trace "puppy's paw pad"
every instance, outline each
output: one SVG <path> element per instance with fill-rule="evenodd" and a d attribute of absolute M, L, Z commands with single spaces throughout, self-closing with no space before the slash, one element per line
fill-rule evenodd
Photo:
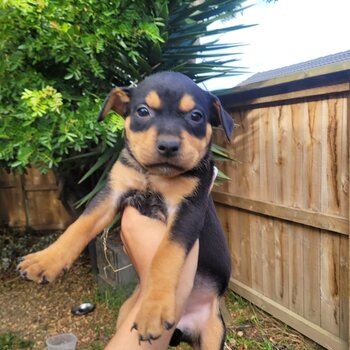
<path fill-rule="evenodd" d="M 30 254 L 22 258 L 16 269 L 16 270 L 20 272 L 21 277 L 26 280 L 32 280 L 38 283 L 42 284 L 46 284 L 53 280 L 61 273 L 63 269 L 67 267 L 65 263 L 56 254 L 52 253 L 49 249 L 45 249 L 36 253 Z"/>
<path fill-rule="evenodd" d="M 175 322 L 175 301 L 171 298 L 165 298 L 164 300 L 160 299 L 152 300 L 147 299 L 143 301 L 142 305 L 133 325 L 132 329 L 137 329 L 139 336 L 139 341 L 149 341 L 158 339 L 165 330 L 170 330 L 174 326 Z"/>

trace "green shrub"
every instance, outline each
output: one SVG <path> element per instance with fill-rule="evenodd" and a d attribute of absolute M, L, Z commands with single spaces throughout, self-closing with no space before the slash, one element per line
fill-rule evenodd
<path fill-rule="evenodd" d="M 81 203 L 92 197 L 103 185 L 104 176 L 117 157 L 123 141 L 123 121 L 117 115 L 110 115 L 101 125 L 95 120 L 105 96 L 113 86 L 123 86 L 136 83 L 152 72 L 159 70 L 174 70 L 183 72 L 198 82 L 218 76 L 239 74 L 240 70 L 235 64 L 237 44 L 218 44 L 213 35 L 230 32 L 247 27 L 242 25 L 208 31 L 208 24 L 230 17 L 243 10 L 243 0 L 204 0 L 201 4 L 188 0 L 111 0 L 107 2 L 96 0 L 0 0 L 0 50 L 1 54 L 0 73 L 0 167 L 22 172 L 29 166 L 34 166 L 45 172 L 52 167 L 65 182 L 71 192 L 77 189 L 76 184 L 83 174 L 93 175 L 89 184 L 84 184 L 75 197 L 81 197 L 92 189 L 93 184 L 97 184 L 92 192 Z M 203 43 L 202 38 L 210 38 Z"/>
<path fill-rule="evenodd" d="M 106 126 L 97 123 L 96 117 L 103 98 L 110 89 L 113 83 L 128 84 L 130 80 L 127 73 L 120 69 L 119 60 L 128 60 L 136 66 L 142 42 L 160 43 L 164 40 L 160 37 L 157 19 L 154 14 L 153 2 L 149 5 L 143 1 L 114 0 L 107 2 L 95 0 L 86 1 L 28 0 L 3 0 L 0 4 L 0 49 L 2 56 L 0 67 L 0 166 L 21 170 L 30 165 L 35 165 L 45 172 L 49 168 L 59 166 L 64 159 L 76 153 L 88 152 L 98 144 L 100 152 L 115 142 L 115 132 L 122 130 L 112 125 L 111 120 Z"/>

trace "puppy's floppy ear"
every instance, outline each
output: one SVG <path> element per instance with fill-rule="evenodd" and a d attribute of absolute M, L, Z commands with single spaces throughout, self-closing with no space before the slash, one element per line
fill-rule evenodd
<path fill-rule="evenodd" d="M 234 122 L 233 119 L 228 112 L 225 111 L 218 97 L 212 94 L 210 94 L 212 99 L 213 111 L 213 116 L 210 117 L 210 123 L 215 126 L 222 125 L 223 128 L 227 139 L 230 142 L 231 137 L 234 126 Z"/>
<path fill-rule="evenodd" d="M 98 117 L 98 121 L 102 121 L 109 111 L 112 110 L 121 115 L 126 117 L 126 115 L 130 101 L 130 97 L 132 88 L 121 88 L 117 87 L 112 89 L 108 96 L 107 96 L 99 113 Z"/>

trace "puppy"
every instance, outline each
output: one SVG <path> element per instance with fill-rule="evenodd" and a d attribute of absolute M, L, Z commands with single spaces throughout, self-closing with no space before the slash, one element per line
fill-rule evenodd
<path fill-rule="evenodd" d="M 147 291 L 134 324 L 140 341 L 156 340 L 165 331 L 175 326 L 175 293 L 186 256 L 198 239 L 200 247 L 197 270 L 192 291 L 181 319 L 176 326 L 171 345 L 186 341 L 196 349 L 218 350 L 224 348 L 225 328 L 219 309 L 219 299 L 227 287 L 231 271 L 230 256 L 209 192 L 213 179 L 214 168 L 210 149 L 213 127 L 221 124 L 229 141 L 234 125 L 232 118 L 222 107 L 217 97 L 199 88 L 191 79 L 179 73 L 161 72 L 148 77 L 135 88 L 114 88 L 106 99 L 98 118 L 102 120 L 111 109 L 125 117 L 125 146 L 110 173 L 107 185 L 90 203 L 82 214 L 54 243 L 44 250 L 25 256 L 18 267 L 22 276 L 40 283 L 46 283 L 55 279 L 62 270 L 68 269 L 90 241 L 112 222 L 117 212 L 130 204 L 142 214 L 160 220 L 164 225 L 164 237 L 152 262 Z M 131 303 L 129 299 L 120 315 L 125 314 L 125 310 Z M 117 322 L 122 322 L 122 315 Z"/>

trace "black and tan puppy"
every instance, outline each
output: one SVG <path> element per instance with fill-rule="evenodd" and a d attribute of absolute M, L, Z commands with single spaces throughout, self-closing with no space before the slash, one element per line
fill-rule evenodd
<path fill-rule="evenodd" d="M 108 184 L 88 206 L 82 215 L 48 248 L 26 256 L 19 266 L 22 276 L 41 283 L 54 280 L 61 271 L 69 268 L 88 243 L 92 239 L 111 223 L 117 212 L 129 205 L 136 207 L 142 214 L 161 220 L 164 224 L 164 237 L 153 260 L 149 277 L 148 290 L 134 324 L 141 341 L 156 340 L 162 333 L 175 325 L 175 294 L 181 270 L 187 255 L 198 239 L 200 245 L 198 266 L 192 293 L 172 339 L 173 344 L 181 340 L 187 341 L 196 349 L 218 350 L 224 347 L 225 329 L 219 309 L 219 298 L 226 289 L 230 274 L 230 258 L 209 192 L 213 177 L 213 162 L 211 158 L 210 147 L 212 135 L 212 126 L 222 125 L 229 140 L 233 127 L 233 120 L 223 109 L 217 97 L 201 89 L 189 78 L 179 73 L 163 72 L 148 77 L 134 89 L 115 88 L 107 98 L 100 114 L 101 119 L 112 109 L 125 117 L 125 147 L 110 173 Z"/>

